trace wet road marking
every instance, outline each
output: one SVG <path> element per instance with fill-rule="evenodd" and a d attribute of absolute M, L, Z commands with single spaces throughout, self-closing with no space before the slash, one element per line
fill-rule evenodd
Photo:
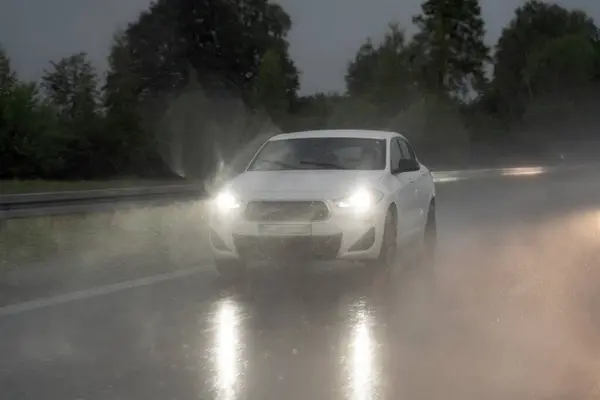
<path fill-rule="evenodd" d="M 76 301 L 84 300 L 137 288 L 149 286 L 172 280 L 184 278 L 201 272 L 206 271 L 206 267 L 195 267 L 178 271 L 150 276 L 132 280 L 86 289 L 59 295 L 0 307 L 0 318 L 51 307 Z"/>

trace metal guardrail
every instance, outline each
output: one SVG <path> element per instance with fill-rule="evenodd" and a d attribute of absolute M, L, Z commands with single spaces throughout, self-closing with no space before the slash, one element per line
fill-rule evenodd
<path fill-rule="evenodd" d="M 204 185 L 194 184 L 186 185 L 173 185 L 137 188 L 123 188 L 41 193 L 0 195 L 0 219 L 22 218 L 49 215 L 85 213 L 103 211 L 110 211 L 120 208 L 144 205 L 153 206 L 204 197 L 206 193 Z M 579 169 L 589 167 L 589 165 L 555 166 L 537 166 L 510 168 L 498 168 L 448 171 L 435 171 L 431 173 L 437 183 L 451 182 L 472 179 L 508 176 L 537 175 L 558 170 Z M 600 170 L 598 163 L 593 165 L 596 169 Z"/>
<path fill-rule="evenodd" d="M 147 205 L 158 205 L 180 200 L 188 200 L 195 197 L 202 197 L 205 192 L 204 186 L 191 184 L 189 185 L 173 185 L 137 188 L 122 188 L 40 193 L 16 194 L 0 195 L 0 219 L 20 218 L 47 215 L 80 213 L 110 210 L 142 204 Z"/>
<path fill-rule="evenodd" d="M 51 202 L 73 200 L 100 199 L 105 198 L 114 198 L 149 195 L 160 195 L 178 193 L 184 193 L 197 192 L 203 189 L 200 185 L 176 185 L 154 186 L 135 188 L 118 188 L 55 192 L 14 194 L 0 195 L 0 205 L 7 204 L 27 204 L 33 202 Z"/>

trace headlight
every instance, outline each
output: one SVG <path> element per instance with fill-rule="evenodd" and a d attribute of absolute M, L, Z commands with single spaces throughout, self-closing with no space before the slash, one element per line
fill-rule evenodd
<path fill-rule="evenodd" d="M 358 212 L 364 212 L 368 211 L 374 207 L 383 197 L 383 193 L 380 192 L 373 189 L 359 188 L 347 197 L 342 199 L 335 202 L 338 207 L 352 209 Z"/>
<path fill-rule="evenodd" d="M 215 208 L 219 213 L 224 214 L 231 212 L 231 211 L 239 208 L 241 204 L 234 194 L 228 191 L 223 191 L 216 196 L 213 201 L 213 204 Z"/>

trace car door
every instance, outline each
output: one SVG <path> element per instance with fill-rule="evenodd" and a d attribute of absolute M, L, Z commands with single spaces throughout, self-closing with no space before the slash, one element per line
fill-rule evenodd
<path fill-rule="evenodd" d="M 403 157 L 409 158 L 419 163 L 420 169 L 417 171 L 407 173 L 414 188 L 415 198 L 416 218 L 415 216 L 416 229 L 420 230 L 424 226 L 428 209 L 432 190 L 430 186 L 431 180 L 429 171 L 425 166 L 418 162 L 415 152 L 406 139 L 400 139 L 399 142 Z"/>
<path fill-rule="evenodd" d="M 401 244 L 409 241 L 414 233 L 416 224 L 417 212 L 417 202 L 414 183 L 409 172 L 392 174 L 392 183 L 394 192 L 394 196 L 398 209 L 398 239 Z M 390 142 L 390 171 L 393 171 L 400 161 L 404 156 L 400 144 L 400 138 L 393 138 Z"/>
<path fill-rule="evenodd" d="M 418 234 L 421 230 L 422 226 L 421 226 L 423 218 L 422 213 L 422 209 L 419 200 L 419 192 L 418 188 L 420 173 L 423 171 L 412 171 L 403 173 L 408 181 L 408 186 L 410 187 L 412 194 L 410 205 L 410 211 L 409 213 L 410 217 L 408 223 L 410 226 L 406 229 L 413 235 Z M 404 138 L 397 138 L 401 153 L 401 158 L 417 162 L 417 161 L 407 142 Z"/>

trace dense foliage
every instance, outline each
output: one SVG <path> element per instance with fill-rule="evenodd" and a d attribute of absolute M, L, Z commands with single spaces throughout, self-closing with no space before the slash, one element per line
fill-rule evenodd
<path fill-rule="evenodd" d="M 9 55 L 0 48 L 0 178 L 99 179 L 120 176 L 156 177 L 177 175 L 205 178 L 216 171 L 224 160 L 231 160 L 245 144 L 282 130 L 355 127 L 399 130 L 409 135 L 424 157 L 450 163 L 466 159 L 483 144 L 495 148 L 516 144 L 530 147 L 547 139 L 565 140 L 600 133 L 595 117 L 600 106 L 600 31 L 592 19 L 583 12 L 540 1 L 532 0 L 518 8 L 493 49 L 484 43 L 485 28 L 478 0 L 424 0 L 421 13 L 413 18 L 417 31 L 411 38 L 393 22 L 381 40 L 367 39 L 347 66 L 345 93 L 321 93 L 298 97 L 299 73 L 289 55 L 287 37 L 293 23 L 283 7 L 265 0 L 158 0 L 123 31 L 115 34 L 108 61 L 109 67 L 105 79 L 92 66 L 83 52 L 51 63 L 38 83 L 22 82 L 11 67 Z M 573 128 L 573 120 L 584 121 L 579 130 Z"/>

